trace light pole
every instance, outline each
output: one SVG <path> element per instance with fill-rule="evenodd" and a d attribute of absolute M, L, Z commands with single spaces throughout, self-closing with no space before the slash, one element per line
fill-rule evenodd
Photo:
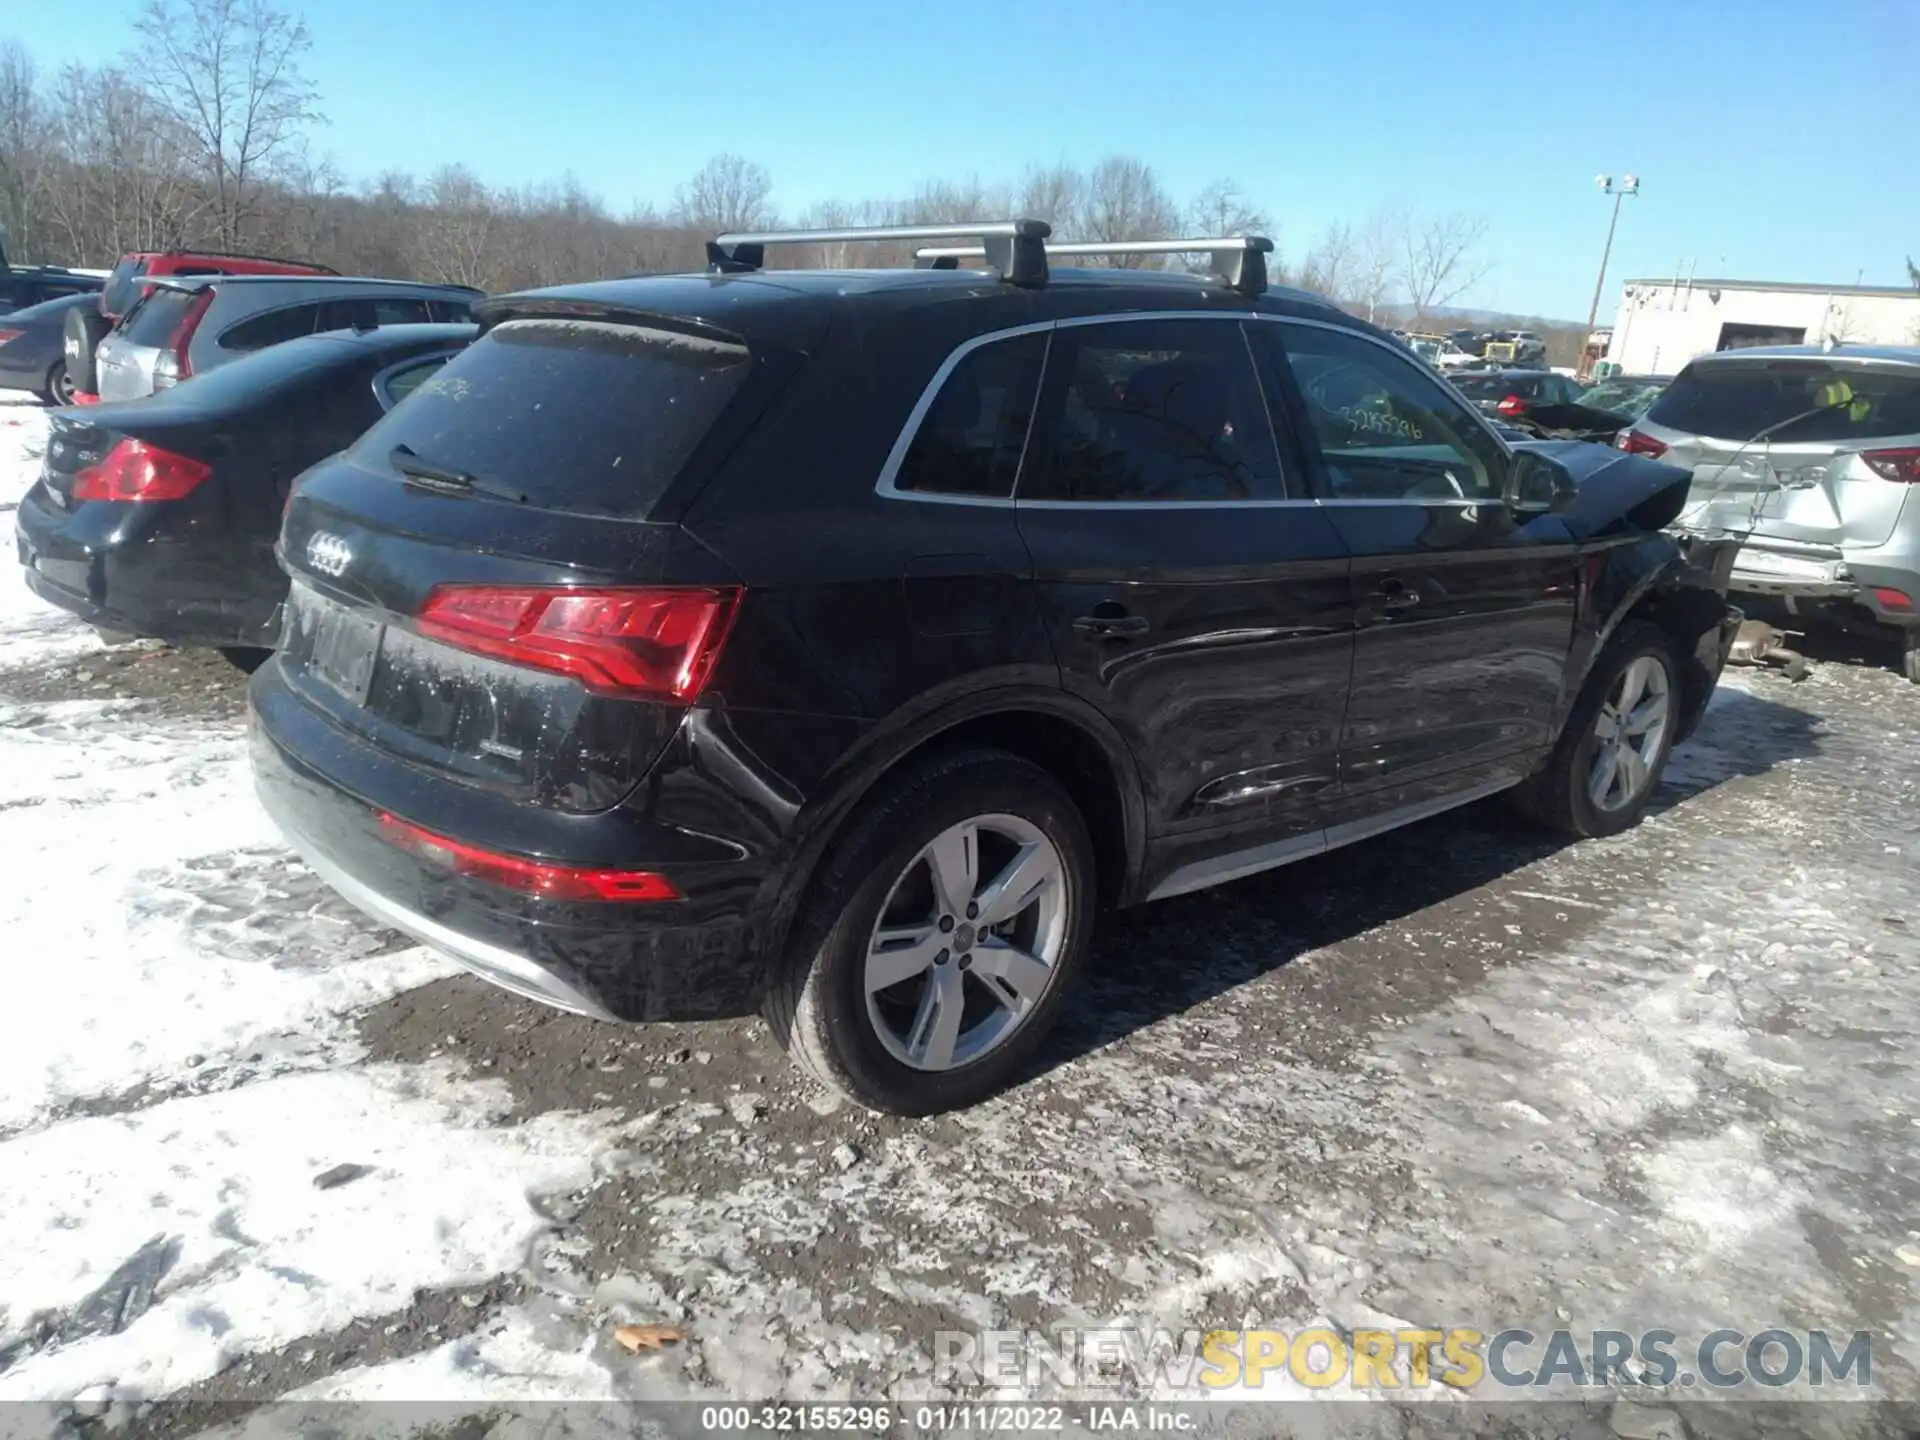
<path fill-rule="evenodd" d="M 1624 175 L 1616 186 L 1613 176 L 1603 174 L 1595 176 L 1595 184 L 1606 194 L 1615 197 L 1606 240 L 1581 349 L 1580 375 L 1583 379 L 1590 371 L 1590 343 L 1608 265 L 1622 200 L 1629 195 L 1637 195 L 1639 191 L 1639 177 L 1631 174 Z"/>

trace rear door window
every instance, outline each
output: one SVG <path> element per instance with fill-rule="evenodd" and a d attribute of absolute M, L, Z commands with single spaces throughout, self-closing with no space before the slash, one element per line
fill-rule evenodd
<path fill-rule="evenodd" d="M 473 318 L 469 302 L 454 300 L 431 300 L 427 302 L 431 320 L 435 322 L 450 323 L 471 323 Z"/>
<path fill-rule="evenodd" d="M 1661 395 L 1645 416 L 1654 424 L 1715 439 L 1746 442 L 1775 426 L 1769 438 L 1782 443 L 1844 443 L 1920 433 L 1920 370 L 1900 367 L 1843 366 L 1819 361 L 1782 360 L 1777 362 L 1727 363 L 1687 367 Z M 1852 389 L 1848 405 L 1823 407 L 1823 388 L 1842 380 Z"/>
<path fill-rule="evenodd" d="M 194 304 L 198 296 L 188 291 L 163 287 L 154 290 L 135 306 L 122 322 L 122 332 L 130 343 L 146 347 L 164 347 Z"/>
<path fill-rule="evenodd" d="M 1011 497 L 1047 347 L 1045 333 L 1036 333 L 984 344 L 966 354 L 948 375 L 923 418 L 896 475 L 894 488 L 906 492 L 985 498 Z"/>
<path fill-rule="evenodd" d="M 1234 320 L 1134 320 L 1059 328 L 1052 347 L 1045 451 L 1022 484 L 1021 499 L 1091 502 L 1208 502 L 1280 499 L 1287 495 L 1262 388 L 1241 325 Z"/>
<path fill-rule="evenodd" d="M 317 304 L 305 304 L 266 312 L 235 324 L 221 334 L 218 341 L 220 348 L 233 351 L 248 352 L 314 333 L 321 307 Z"/>
<path fill-rule="evenodd" d="M 428 303 L 423 299 L 411 297 L 376 297 L 362 296 L 327 303 L 323 306 L 318 328 L 324 330 L 355 328 L 373 328 L 397 324 L 426 323 L 429 319 Z"/>
<path fill-rule="evenodd" d="M 404 443 L 423 461 L 511 489 L 543 508 L 643 519 L 742 386 L 753 365 L 745 345 L 636 325 L 578 318 L 532 317 L 503 321 L 420 386 L 354 446 L 355 458 L 369 469 L 389 468 L 393 447 Z"/>

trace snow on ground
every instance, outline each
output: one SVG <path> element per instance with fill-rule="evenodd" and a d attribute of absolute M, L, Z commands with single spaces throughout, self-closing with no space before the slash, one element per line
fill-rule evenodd
<path fill-rule="evenodd" d="M 38 401 L 20 392 L 0 390 L 0 520 L 5 526 L 5 543 L 0 562 L 0 671 L 101 648 L 93 632 L 64 613 L 42 604 L 27 588 L 15 559 L 11 515 L 38 475 L 47 431 L 47 412 Z"/>
<path fill-rule="evenodd" d="M 1799 687 L 1769 675 L 1730 675 L 1647 824 L 1615 840 L 1560 848 L 1484 806 L 1243 883 L 1118 916 L 1102 927 L 1088 988 L 1033 1078 L 975 1111 L 918 1123 L 864 1116 L 804 1088 L 754 1022 L 615 1030 L 494 992 L 353 914 L 282 850 L 251 797 L 237 722 L 115 697 L 0 704 L 0 918 L 14 982 L 0 1011 L 0 1398 L 325 1402 L 340 1432 L 391 1425 L 395 1398 L 473 1409 L 538 1398 L 930 1396 L 986 1393 L 931 1373 L 934 1331 L 1048 1327 L 1556 1326 L 1871 1329 L 1878 1391 L 1920 1394 L 1920 1089 L 1909 1056 L 1920 978 L 1913 900 L 1920 855 L 1920 696 L 1886 670 L 1829 662 Z M 99 642 L 27 594 L 0 564 L 0 677 L 66 662 Z M 0 405 L 0 505 L 26 487 L 44 422 L 40 411 Z M 638 1359 L 610 1341 L 623 1320 L 680 1324 L 686 1344 Z M 1150 1373 L 1112 1379 L 1125 1394 L 1178 1393 Z"/>

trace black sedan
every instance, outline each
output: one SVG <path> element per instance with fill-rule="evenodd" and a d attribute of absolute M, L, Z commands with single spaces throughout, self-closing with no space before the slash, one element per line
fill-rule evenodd
<path fill-rule="evenodd" d="M 0 315 L 0 388 L 32 391 L 54 404 L 72 404 L 74 388 L 67 374 L 63 344 L 65 319 L 69 310 L 94 304 L 98 298 L 92 293 L 75 293 Z"/>
<path fill-rule="evenodd" d="M 1461 393 L 1490 417 L 1538 438 L 1581 440 L 1604 444 L 1611 444 L 1616 434 L 1631 423 L 1631 416 L 1588 403 L 1582 387 L 1565 376 L 1538 369 L 1503 369 L 1456 374 L 1452 380 Z"/>
<path fill-rule="evenodd" d="M 220 649 L 235 663 L 251 669 L 277 641 L 279 611 L 288 587 L 272 550 L 292 483 L 304 469 L 350 445 L 384 413 L 472 340 L 475 326 L 421 324 L 322 334 L 276 345 L 144 400 L 55 412 L 40 476 L 19 505 L 17 542 L 28 584 L 38 595 L 103 629 Z"/>

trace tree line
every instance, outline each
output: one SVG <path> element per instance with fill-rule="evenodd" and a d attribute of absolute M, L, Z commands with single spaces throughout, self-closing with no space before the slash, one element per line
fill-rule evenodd
<path fill-rule="evenodd" d="M 198 246 L 309 258 L 342 271 L 467 284 L 492 291 L 702 265 L 704 241 L 717 233 L 791 223 L 806 228 L 945 223 L 1017 214 L 1049 220 L 1058 239 L 1099 241 L 1274 232 L 1273 215 L 1229 177 L 1188 198 L 1174 195 L 1148 161 L 1114 154 L 1089 167 L 1041 164 L 1007 180 L 931 180 L 905 196 L 825 199 L 786 216 L 775 210 L 773 177 L 748 157 L 719 154 L 659 203 L 639 203 L 620 215 L 570 175 L 538 186 L 494 186 L 456 160 L 423 177 L 396 171 L 354 181 L 313 152 L 322 99 L 302 67 L 311 41 L 303 18 L 268 0 L 147 0 L 126 53 L 112 62 L 44 71 L 19 42 L 0 42 L 0 221 L 15 259 L 107 267 L 126 251 Z M 1274 278 L 1326 294 L 1364 317 L 1426 319 L 1472 290 L 1489 272 L 1484 218 L 1384 206 L 1356 224 L 1331 224 L 1296 256 L 1272 256 Z M 899 263 L 905 247 L 842 245 L 776 251 L 770 264 Z M 1155 257 L 1114 257 L 1113 265 L 1162 263 Z"/>

